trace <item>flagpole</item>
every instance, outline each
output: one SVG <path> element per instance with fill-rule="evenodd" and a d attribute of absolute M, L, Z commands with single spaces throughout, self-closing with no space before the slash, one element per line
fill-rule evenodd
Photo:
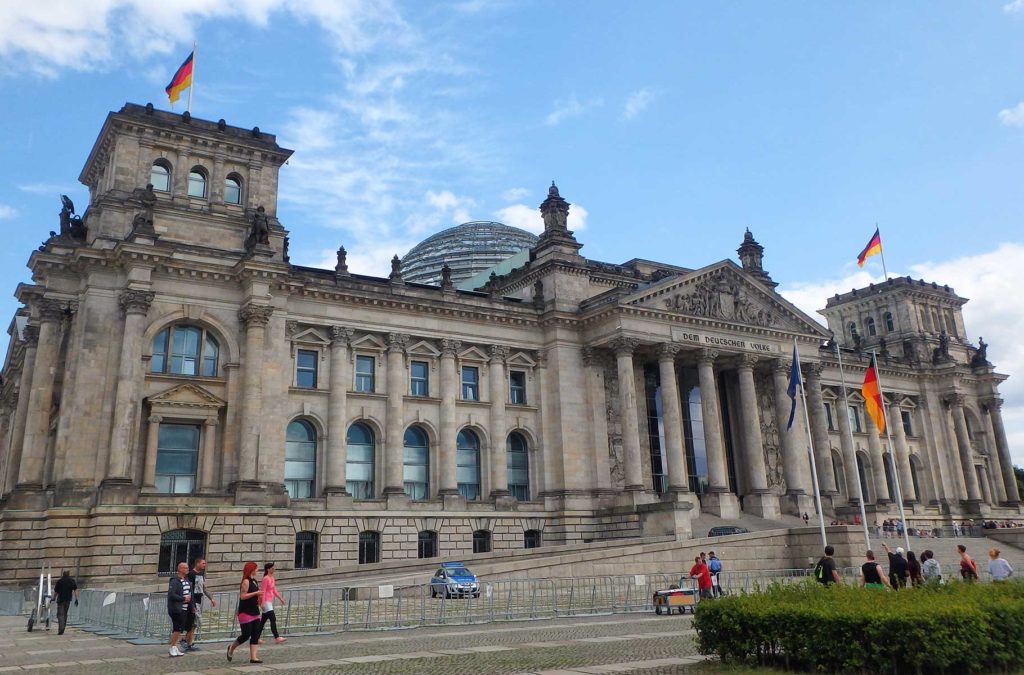
<path fill-rule="evenodd" d="M 884 247 L 880 245 L 879 249 L 879 253 L 881 261 L 883 267 L 883 271 L 884 279 L 887 280 L 888 278 L 887 272 L 884 255 Z M 880 240 L 880 230 L 876 221 L 876 230 L 879 234 L 879 242 Z"/>
<path fill-rule="evenodd" d="M 875 369 L 876 382 L 882 403 L 882 414 L 888 443 L 890 464 L 896 496 L 898 503 L 901 520 L 902 520 L 906 550 L 910 551 L 909 536 L 908 531 L 909 529 L 905 514 L 905 510 L 901 491 L 900 482 L 895 460 L 895 453 L 892 442 L 890 425 L 887 415 L 885 403 L 885 396 L 881 384 L 881 380 L 875 350 L 872 348 L 872 363 Z"/>
<path fill-rule="evenodd" d="M 866 516 L 864 494 L 860 473 L 855 450 L 854 455 L 854 462 L 853 473 L 856 479 L 856 496 L 860 511 L 865 539 L 866 549 L 871 549 L 869 529 Z M 845 407 L 849 412 L 849 400 L 840 348 L 838 342 L 834 341 L 840 374 L 841 385 L 843 393 Z M 853 447 L 852 430 L 851 435 L 846 439 L 850 446 Z"/>
<path fill-rule="evenodd" d="M 818 515 L 823 548 L 828 545 L 824 521 L 824 516 L 816 469 L 816 464 L 814 455 L 813 440 L 810 427 L 807 405 L 807 398 L 800 367 L 793 368 L 796 371 L 802 399 L 808 443 L 808 447 L 811 467 L 812 471 L 812 483 Z M 794 358 L 798 357 L 796 337 L 793 337 Z"/>
<path fill-rule="evenodd" d="M 191 116 L 193 92 L 195 87 L 196 77 L 196 57 L 197 43 L 195 40 L 193 44 L 192 61 L 192 72 L 187 105 L 187 110 Z M 883 259 L 883 270 L 884 268 L 884 257 Z"/>

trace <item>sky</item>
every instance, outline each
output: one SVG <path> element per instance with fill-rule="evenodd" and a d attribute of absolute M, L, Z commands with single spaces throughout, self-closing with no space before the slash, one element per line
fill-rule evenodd
<path fill-rule="evenodd" d="M 765 265 L 784 295 L 813 316 L 831 294 L 884 279 L 877 256 L 860 271 L 855 257 L 879 225 L 890 275 L 911 275 L 951 286 L 970 301 L 963 310 L 970 340 L 985 336 L 991 362 L 1011 377 L 1003 386 L 1004 416 L 1016 465 L 1024 461 L 1024 0 L 914 1 L 895 3 L 804 3 L 571 0 L 454 0 L 450 2 L 390 2 L 386 0 L 50 0 L 34 3 L 0 0 L 0 229 L 4 234 L 0 286 L 11 291 L 28 278 L 27 256 L 58 225 L 59 195 L 66 192 L 83 211 L 88 195 L 76 179 L 108 111 L 129 101 L 169 109 L 163 86 L 197 41 L 193 116 L 271 132 L 295 154 L 281 173 L 279 219 L 291 232 L 292 262 L 333 268 L 336 248 L 346 245 L 352 271 L 386 277 L 390 259 L 436 231 L 469 220 L 494 220 L 536 231 L 543 228 L 537 209 L 553 179 L 572 206 L 570 223 L 589 258 L 615 263 L 640 257 L 694 268 L 733 257 L 747 227 L 766 248 Z M 0 298 L 0 313 L 11 317 L 18 303 L 9 295 Z"/>

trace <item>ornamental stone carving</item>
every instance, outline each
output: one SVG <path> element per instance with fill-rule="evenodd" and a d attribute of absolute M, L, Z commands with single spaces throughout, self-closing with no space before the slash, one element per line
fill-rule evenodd
<path fill-rule="evenodd" d="M 703 348 L 698 351 L 698 363 L 705 364 L 713 364 L 719 355 L 718 351 L 708 348 Z"/>
<path fill-rule="evenodd" d="M 130 314 L 140 314 L 145 315 L 149 309 L 155 296 L 154 292 L 129 289 L 122 292 L 119 298 L 120 308 L 125 315 Z"/>
<path fill-rule="evenodd" d="M 770 309 L 764 307 L 753 301 L 738 279 L 721 269 L 707 278 L 664 300 L 665 304 L 668 309 L 696 316 L 766 327 L 775 326 L 778 322 L 777 318 Z"/>
<path fill-rule="evenodd" d="M 1004 402 L 1002 398 L 997 398 L 984 399 L 983 403 L 986 411 L 1000 411 L 1002 407 Z"/>
<path fill-rule="evenodd" d="M 737 367 L 740 369 L 752 369 L 759 361 L 758 357 L 752 354 L 742 354 L 737 357 Z"/>
<path fill-rule="evenodd" d="M 669 342 L 665 343 L 661 343 L 658 347 L 658 351 L 659 361 L 673 361 L 678 353 L 682 348 L 682 346 L 676 343 Z"/>
<path fill-rule="evenodd" d="M 62 319 L 66 310 L 66 303 L 52 298 L 44 298 L 38 301 L 38 305 L 39 316 L 41 321 L 58 321 Z"/>
<path fill-rule="evenodd" d="M 951 407 L 962 407 L 965 402 L 965 398 L 963 394 L 958 393 L 954 393 L 949 395 L 945 399 L 946 403 Z"/>
<path fill-rule="evenodd" d="M 331 326 L 329 330 L 331 340 L 333 344 L 349 346 L 354 333 L 354 329 L 349 327 L 337 326 Z"/>
<path fill-rule="evenodd" d="M 490 359 L 491 363 L 503 363 L 507 358 L 510 350 L 508 346 L 502 345 L 490 345 L 489 350 Z"/>
<path fill-rule="evenodd" d="M 388 352 L 404 352 L 407 346 L 410 336 L 407 334 L 393 332 L 388 334 L 387 336 Z"/>
<path fill-rule="evenodd" d="M 628 337 L 621 336 L 623 337 L 616 337 L 609 342 L 609 348 L 614 352 L 616 356 L 632 355 L 633 353 L 639 345 L 639 339 Z"/>
<path fill-rule="evenodd" d="M 456 357 L 461 350 L 462 346 L 461 340 L 449 339 L 445 338 L 440 341 L 440 350 L 442 356 L 449 356 Z"/>
<path fill-rule="evenodd" d="M 247 328 L 260 327 L 264 327 L 268 324 L 274 308 L 270 306 L 258 305 L 250 303 L 242 307 L 239 311 L 239 318 Z"/>
<path fill-rule="evenodd" d="M 26 324 L 22 330 L 22 340 L 26 348 L 32 348 L 37 347 L 39 335 L 39 327 L 33 324 Z"/>
<path fill-rule="evenodd" d="M 299 332 L 299 322 L 292 320 L 288 320 L 285 324 L 285 330 L 286 336 L 290 338 Z"/>

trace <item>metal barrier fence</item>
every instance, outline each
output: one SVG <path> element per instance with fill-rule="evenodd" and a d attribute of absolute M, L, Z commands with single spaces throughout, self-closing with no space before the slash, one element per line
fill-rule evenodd
<path fill-rule="evenodd" d="M 0 616 L 16 616 L 24 613 L 25 599 L 25 593 L 20 590 L 0 590 Z"/>

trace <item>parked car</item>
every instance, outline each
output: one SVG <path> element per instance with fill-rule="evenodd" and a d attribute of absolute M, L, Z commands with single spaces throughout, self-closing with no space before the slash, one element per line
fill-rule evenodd
<path fill-rule="evenodd" d="M 436 597 L 440 595 L 446 598 L 471 596 L 475 598 L 480 596 L 480 587 L 477 577 L 461 562 L 442 563 L 440 568 L 436 571 L 431 579 L 431 597 Z"/>
<path fill-rule="evenodd" d="M 710 529 L 707 536 L 710 537 L 714 537 L 739 534 L 747 533 L 750 531 L 745 528 L 737 526 L 717 526 Z"/>

